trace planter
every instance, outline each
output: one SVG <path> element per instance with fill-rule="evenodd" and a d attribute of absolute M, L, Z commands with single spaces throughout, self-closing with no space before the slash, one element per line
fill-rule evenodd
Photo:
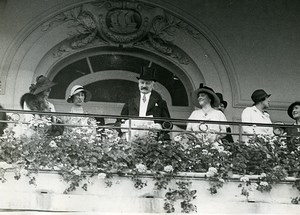
<path fill-rule="evenodd" d="M 151 176 L 146 176 L 141 179 L 147 183 L 147 186 L 139 190 L 134 187 L 134 183 L 130 177 L 113 177 L 111 187 L 107 187 L 105 181 L 96 177 L 91 178 L 89 182 L 87 192 L 80 188 L 68 194 L 62 194 L 67 186 L 66 182 L 62 181 L 60 176 L 54 172 L 43 172 L 36 175 L 36 186 L 28 184 L 29 178 L 22 176 L 20 180 L 15 180 L 13 171 L 5 173 L 6 182 L 0 184 L 0 210 L 10 210 L 66 212 L 77 211 L 77 212 L 142 213 L 163 213 L 164 199 L 166 190 L 153 190 L 154 186 L 154 182 Z M 287 181 L 274 185 L 272 190 L 268 192 L 253 191 L 253 201 L 250 203 L 245 196 L 241 195 L 241 190 L 238 186 L 241 182 L 234 177 L 213 195 L 208 191 L 209 183 L 203 176 L 203 174 L 181 174 L 168 185 L 176 189 L 175 181 L 182 180 L 191 180 L 193 189 L 197 190 L 197 197 L 192 203 L 197 205 L 198 213 L 221 213 L 232 214 L 236 213 L 253 214 L 258 213 L 295 214 L 299 214 L 300 206 L 291 204 L 291 197 L 299 196 L 299 191 L 292 187 L 292 183 Z M 176 212 L 181 212 L 180 199 L 175 203 Z"/>

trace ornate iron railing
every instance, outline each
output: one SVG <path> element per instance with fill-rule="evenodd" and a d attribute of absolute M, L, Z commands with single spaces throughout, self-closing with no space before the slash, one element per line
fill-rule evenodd
<path fill-rule="evenodd" d="M 102 128 L 124 129 L 128 129 L 129 137 L 132 130 L 150 130 L 150 128 L 144 128 L 132 127 L 132 120 L 147 120 L 164 122 L 163 125 L 165 124 L 162 129 L 157 130 L 173 133 L 171 132 L 175 132 L 198 133 L 194 131 L 187 131 L 184 129 L 188 123 L 210 124 L 227 125 L 238 129 L 232 129 L 238 132 L 214 132 L 217 134 L 229 134 L 237 137 L 238 142 L 243 140 L 243 136 L 253 136 L 253 134 L 247 134 L 243 133 L 243 126 L 269 127 L 273 127 L 275 129 L 280 129 L 283 131 L 287 128 L 295 128 L 300 129 L 300 125 L 287 124 L 281 123 L 270 124 L 262 123 L 250 123 L 246 122 L 226 121 L 219 121 L 197 120 L 193 120 L 174 118 L 168 118 L 170 119 L 154 117 L 149 118 L 149 117 L 126 116 L 116 115 L 94 114 L 84 114 L 61 112 L 50 112 L 32 111 L 9 109 L 0 109 L 0 112 L 6 112 L 10 119 L 6 120 L 0 119 L 0 123 L 7 123 L 9 124 L 22 123 L 26 124 L 26 121 L 22 121 L 21 116 L 25 114 L 41 115 L 45 115 L 59 117 L 79 117 L 96 118 L 109 119 L 113 119 L 120 122 L 125 120 L 129 120 L 128 127 L 120 126 L 121 123 L 97 124 L 97 127 Z M 51 123 L 54 125 L 66 126 L 71 127 L 76 127 L 87 126 L 85 125 L 79 125 L 59 123 Z M 283 136 L 290 137 L 282 132 L 275 135 L 279 136 Z M 178 128 L 172 128 L 174 124 Z M 206 132 L 201 130 L 197 132 Z"/>

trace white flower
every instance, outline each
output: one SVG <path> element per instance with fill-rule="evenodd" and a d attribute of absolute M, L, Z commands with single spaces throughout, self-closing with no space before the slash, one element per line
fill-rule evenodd
<path fill-rule="evenodd" d="M 219 147 L 219 143 L 217 142 L 213 142 L 211 145 L 211 146 L 213 149 L 217 149 Z"/>
<path fill-rule="evenodd" d="M 27 125 L 23 124 L 19 124 L 15 125 L 12 129 L 12 130 L 14 133 L 14 137 L 17 138 L 21 138 L 23 136 L 30 138 L 33 134 L 34 133 L 32 129 L 30 129 Z"/>
<path fill-rule="evenodd" d="M 73 171 L 74 174 L 78 176 L 82 175 L 81 174 L 81 171 L 77 169 Z"/>
<path fill-rule="evenodd" d="M 209 177 L 209 178 L 214 176 L 215 174 L 212 172 L 208 172 L 210 171 L 206 172 L 206 176 Z"/>
<path fill-rule="evenodd" d="M 212 177 L 216 175 L 218 171 L 217 170 L 216 168 L 212 167 L 211 166 L 208 170 L 208 172 L 206 174 L 207 177 Z"/>
<path fill-rule="evenodd" d="M 268 186 L 269 185 L 268 182 L 262 181 L 260 183 L 261 186 Z"/>
<path fill-rule="evenodd" d="M 203 148 L 202 153 L 203 155 L 207 155 L 208 154 L 208 150 L 204 149 Z"/>
<path fill-rule="evenodd" d="M 266 173 L 261 173 L 260 177 L 263 178 L 267 176 Z"/>
<path fill-rule="evenodd" d="M 53 148 L 57 147 L 57 146 L 56 142 L 52 140 L 49 144 L 49 146 Z"/>
<path fill-rule="evenodd" d="M 172 172 L 174 170 L 172 166 L 173 165 L 168 165 L 164 167 L 164 171 L 167 172 Z"/>
<path fill-rule="evenodd" d="M 253 191 L 257 189 L 258 185 L 257 183 L 252 183 L 250 187 L 249 186 L 249 191 Z"/>
<path fill-rule="evenodd" d="M 248 182 L 249 180 L 249 178 L 245 176 L 244 176 L 240 178 L 240 181 L 244 182 Z"/>
<path fill-rule="evenodd" d="M 93 139 L 89 139 L 88 143 L 91 144 L 95 142 L 95 140 Z"/>
<path fill-rule="evenodd" d="M 183 138 L 179 135 L 178 135 L 174 137 L 174 141 L 176 142 L 180 142 L 182 139 Z"/>
<path fill-rule="evenodd" d="M 105 179 L 106 178 L 106 174 L 104 173 L 100 173 L 97 175 L 98 179 Z"/>
<path fill-rule="evenodd" d="M 219 178 L 219 180 L 221 183 L 225 183 L 225 180 L 221 178 Z"/>
<path fill-rule="evenodd" d="M 217 174 L 218 171 L 217 170 L 215 167 L 209 167 L 208 172 L 211 172 Z"/>
<path fill-rule="evenodd" d="M 284 141 L 280 141 L 279 144 L 280 142 L 280 147 L 283 148 L 287 148 L 287 143 Z"/>
<path fill-rule="evenodd" d="M 203 144 L 206 146 L 210 145 L 210 141 L 209 143 L 206 133 L 204 136 L 203 134 Z"/>
<path fill-rule="evenodd" d="M 142 173 L 146 172 L 147 168 L 145 165 L 141 164 L 136 164 L 136 169 L 139 170 L 137 171 Z"/>
<path fill-rule="evenodd" d="M 223 153 L 225 153 L 227 155 L 231 155 L 232 153 L 228 151 L 223 151 Z"/>
<path fill-rule="evenodd" d="M 217 148 L 218 152 L 223 152 L 224 151 L 224 147 L 222 146 L 218 146 Z"/>
<path fill-rule="evenodd" d="M 21 169 L 20 172 L 21 175 L 27 175 L 28 173 L 29 172 L 25 169 Z"/>
<path fill-rule="evenodd" d="M 297 150 L 300 151 L 300 146 L 299 147 L 298 145 Z"/>

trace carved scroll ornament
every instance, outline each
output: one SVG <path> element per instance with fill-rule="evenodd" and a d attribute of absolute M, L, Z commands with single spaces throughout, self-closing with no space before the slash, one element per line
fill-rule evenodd
<path fill-rule="evenodd" d="M 65 22 L 70 29 L 69 39 L 53 54 L 57 57 L 64 53 L 84 47 L 101 43 L 106 45 L 134 47 L 140 47 L 153 49 L 160 53 L 177 59 L 181 64 L 189 64 L 189 57 L 178 47 L 173 42 L 178 31 L 182 30 L 187 32 L 195 38 L 199 32 L 180 19 L 168 13 L 162 9 L 137 2 L 121 1 L 98 1 L 96 2 L 83 5 L 58 15 L 50 21 L 43 24 L 42 29 L 45 32 L 57 23 Z"/>

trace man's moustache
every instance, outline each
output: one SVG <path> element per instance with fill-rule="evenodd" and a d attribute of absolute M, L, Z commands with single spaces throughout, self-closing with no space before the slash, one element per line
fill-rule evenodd
<path fill-rule="evenodd" d="M 148 88 L 146 87 L 142 87 L 141 90 L 148 90 Z"/>

